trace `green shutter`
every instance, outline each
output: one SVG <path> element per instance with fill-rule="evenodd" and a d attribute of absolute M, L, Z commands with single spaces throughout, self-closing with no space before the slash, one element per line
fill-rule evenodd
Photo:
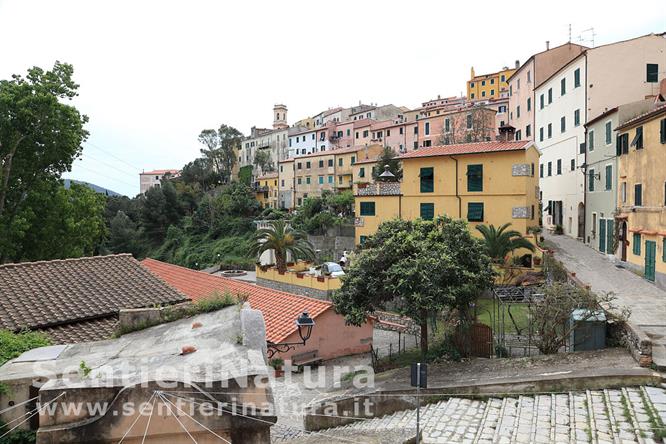
<path fill-rule="evenodd" d="M 606 250 L 608 254 L 614 254 L 613 246 L 614 242 L 614 223 L 613 219 L 608 219 L 606 220 L 607 226 L 606 233 L 607 237 L 606 246 L 607 246 Z"/>
<path fill-rule="evenodd" d="M 666 144 L 666 119 L 662 119 L 660 122 L 660 143 L 662 144 Z"/>
<path fill-rule="evenodd" d="M 467 216 L 468 221 L 478 222 L 482 222 L 484 217 L 484 203 L 479 203 L 469 202 L 468 205 L 468 218 Z"/>
<path fill-rule="evenodd" d="M 666 262 L 666 238 L 663 239 L 662 248 L 662 261 L 665 262 Z"/>
<path fill-rule="evenodd" d="M 434 204 L 432 203 L 421 203 L 420 206 L 420 215 L 421 219 L 428 220 L 432 220 L 434 217 Z"/>
<path fill-rule="evenodd" d="M 360 205 L 360 212 L 361 216 L 375 216 L 375 202 L 361 202 Z"/>
<path fill-rule="evenodd" d="M 420 168 L 420 192 L 424 193 L 429 192 L 434 192 L 434 171 L 432 167 Z"/>
<path fill-rule="evenodd" d="M 606 176 L 605 177 L 605 189 L 607 190 L 611 190 L 612 188 L 612 175 L 613 177 L 612 169 L 612 165 L 607 165 L 605 169 Z"/>
<path fill-rule="evenodd" d="M 634 233 L 633 235 L 632 250 L 633 254 L 639 256 L 641 255 L 641 234 L 639 233 Z"/>
<path fill-rule="evenodd" d="M 599 251 L 603 253 L 607 252 L 606 251 L 606 223 L 605 219 L 600 219 L 599 222 Z"/>
<path fill-rule="evenodd" d="M 467 192 L 479 192 L 483 191 L 483 165 L 479 164 L 467 165 Z"/>

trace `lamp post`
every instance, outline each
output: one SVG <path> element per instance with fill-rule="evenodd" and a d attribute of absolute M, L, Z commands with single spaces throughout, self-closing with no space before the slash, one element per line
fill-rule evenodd
<path fill-rule="evenodd" d="M 295 323 L 298 328 L 299 336 L 301 340 L 300 342 L 293 342 L 275 343 L 268 341 L 267 344 L 267 355 L 268 359 L 272 358 L 276 352 L 286 352 L 290 350 L 295 350 L 295 346 L 300 345 L 304 345 L 310 337 L 315 323 L 313 319 L 305 311 L 296 319 Z"/>

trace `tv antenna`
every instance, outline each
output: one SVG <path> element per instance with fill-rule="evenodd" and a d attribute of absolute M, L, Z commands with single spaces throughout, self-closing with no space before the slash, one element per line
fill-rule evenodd
<path fill-rule="evenodd" d="M 581 42 L 591 42 L 591 47 L 594 48 L 595 44 L 595 38 L 596 34 L 593 27 L 581 31 L 581 32 L 578 37 L 578 41 Z"/>

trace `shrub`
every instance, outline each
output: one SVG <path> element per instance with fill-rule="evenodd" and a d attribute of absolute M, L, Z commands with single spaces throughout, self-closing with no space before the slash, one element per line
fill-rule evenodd
<path fill-rule="evenodd" d="M 20 355 L 24 352 L 34 348 L 50 345 L 50 339 L 44 334 L 40 332 L 24 331 L 20 333 L 15 333 L 5 330 L 0 330 L 0 365 Z"/>

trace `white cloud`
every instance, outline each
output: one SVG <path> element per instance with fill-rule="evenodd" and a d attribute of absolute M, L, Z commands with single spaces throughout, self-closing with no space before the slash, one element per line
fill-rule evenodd
<path fill-rule="evenodd" d="M 31 65 L 51 66 L 56 59 L 72 63 L 81 86 L 77 106 L 90 117 L 91 143 L 123 159 L 124 163 L 93 146 L 87 146 L 69 177 L 85 180 L 131 195 L 138 192 L 138 169 L 178 168 L 198 155 L 198 131 L 227 122 L 246 133 L 252 125 L 270 126 L 273 103 L 287 103 L 291 122 L 329 107 L 364 102 L 391 103 L 413 107 L 439 94 L 456 95 L 463 91 L 472 64 L 479 73 L 512 64 L 544 49 L 546 39 L 554 46 L 568 40 L 568 24 L 572 23 L 574 42 L 581 30 L 595 27 L 597 45 L 646 33 L 666 31 L 666 20 L 661 2 L 533 2 L 350 1 L 322 2 L 302 1 L 188 2 L 142 1 L 0 1 L 0 78 L 23 72 Z"/>

